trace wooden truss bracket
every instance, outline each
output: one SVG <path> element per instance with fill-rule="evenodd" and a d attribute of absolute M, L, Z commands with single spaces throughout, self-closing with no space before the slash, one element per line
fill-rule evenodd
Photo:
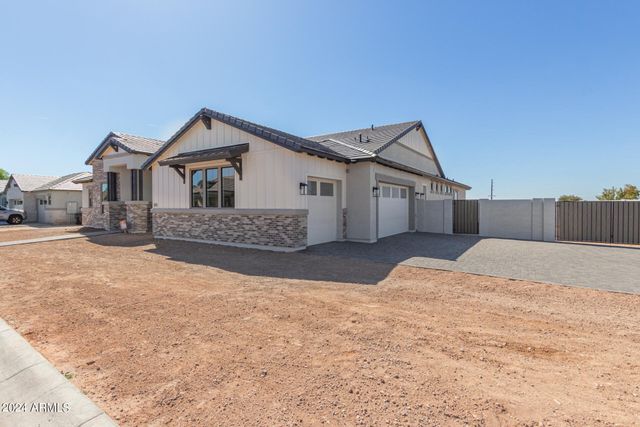
<path fill-rule="evenodd" d="M 239 157 L 235 157 L 233 158 L 229 158 L 225 160 L 229 161 L 232 166 L 238 174 L 239 175 L 239 179 L 242 180 L 242 159 Z"/>
<path fill-rule="evenodd" d="M 185 183 L 185 166 L 183 165 L 170 165 L 170 166 L 182 179 L 183 183 Z"/>
<path fill-rule="evenodd" d="M 201 116 L 201 119 L 207 130 L 210 130 L 211 128 L 211 118 L 207 116 Z"/>

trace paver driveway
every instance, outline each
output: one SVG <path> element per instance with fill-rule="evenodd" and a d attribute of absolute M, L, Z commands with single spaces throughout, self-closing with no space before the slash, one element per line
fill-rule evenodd
<path fill-rule="evenodd" d="M 379 240 L 376 244 L 337 242 L 310 247 L 307 252 L 312 254 L 359 258 L 383 262 L 504 277 L 594 288 L 621 292 L 640 293 L 640 248 L 577 244 L 526 241 L 486 238 L 464 235 L 446 235 L 426 233 L 406 233 Z"/>

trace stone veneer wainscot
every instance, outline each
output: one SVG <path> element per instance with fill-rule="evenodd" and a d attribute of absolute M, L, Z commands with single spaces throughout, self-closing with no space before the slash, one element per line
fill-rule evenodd
<path fill-rule="evenodd" d="M 307 210 L 241 209 L 167 209 L 153 208 L 152 212 L 153 234 L 157 238 L 199 241 L 237 246 L 269 248 L 276 250 L 299 250 L 307 246 Z"/>

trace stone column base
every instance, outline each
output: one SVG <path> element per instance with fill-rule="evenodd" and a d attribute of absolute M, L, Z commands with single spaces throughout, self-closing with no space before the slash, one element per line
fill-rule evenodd
<path fill-rule="evenodd" d="M 105 230 L 112 231 L 120 229 L 119 225 L 120 219 L 126 219 L 126 215 L 125 206 L 124 202 L 116 201 L 109 201 L 107 202 L 103 202 L 104 213 L 103 216 L 103 225 Z"/>
<path fill-rule="evenodd" d="M 151 214 L 150 210 L 151 206 L 151 202 L 139 201 L 129 201 L 125 202 L 126 210 L 126 218 L 129 232 L 134 233 L 146 233 L 151 231 Z"/>

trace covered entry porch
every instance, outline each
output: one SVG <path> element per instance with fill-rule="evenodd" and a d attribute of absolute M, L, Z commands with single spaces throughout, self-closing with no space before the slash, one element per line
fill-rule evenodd
<path fill-rule="evenodd" d="M 122 219 L 126 220 L 129 231 L 135 233 L 151 232 L 150 208 L 151 210 L 152 184 L 151 171 L 144 171 L 141 167 L 147 157 L 146 155 L 136 154 L 125 152 L 114 152 L 103 157 L 103 164 L 104 182 L 100 184 L 101 201 L 102 199 L 101 209 L 103 216 L 103 222 L 105 230 L 115 230 L 119 228 L 119 224 Z"/>

